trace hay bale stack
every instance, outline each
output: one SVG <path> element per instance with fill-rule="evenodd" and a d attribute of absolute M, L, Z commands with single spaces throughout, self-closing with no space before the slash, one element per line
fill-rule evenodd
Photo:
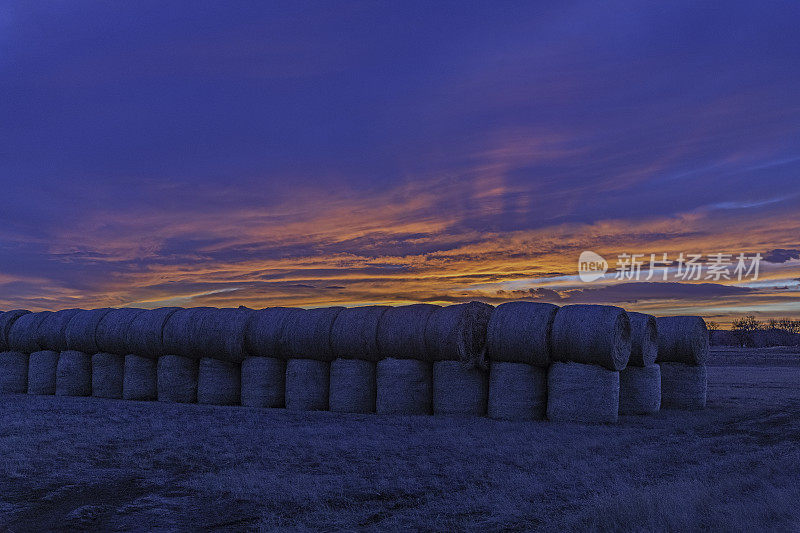
<path fill-rule="evenodd" d="M 0 394 L 23 394 L 27 392 L 28 382 L 28 377 L 29 359 L 27 354 L 17 351 L 0 352 Z"/>
<path fill-rule="evenodd" d="M 391 307 L 383 314 L 379 322 L 377 338 L 377 342 L 381 358 L 426 360 L 427 350 L 425 340 L 425 330 L 428 319 L 433 312 L 441 308 L 440 306 L 431 304 L 414 304 L 405 306 Z"/>
<path fill-rule="evenodd" d="M 66 327 L 70 320 L 79 312 L 84 311 L 81 309 L 64 309 L 45 316 L 38 329 L 38 342 L 40 350 L 50 350 L 58 352 L 68 350 L 65 334 Z"/>
<path fill-rule="evenodd" d="M 329 362 L 335 358 L 330 343 L 332 329 L 335 320 L 343 307 L 328 307 L 307 310 L 301 309 L 289 314 L 285 321 L 281 336 L 280 351 L 283 358 L 312 359 Z"/>
<path fill-rule="evenodd" d="M 311 359 L 290 359 L 286 365 L 285 392 L 286 409 L 297 411 L 303 411 L 328 410 L 329 384 L 329 373 L 330 363 L 323 361 Z"/>
<path fill-rule="evenodd" d="M 633 312 L 627 312 L 631 323 L 631 354 L 627 366 L 646 367 L 650 366 L 655 363 L 658 352 L 658 331 L 656 318 L 652 315 Z"/>
<path fill-rule="evenodd" d="M 618 419 L 620 386 L 619 372 L 606 369 L 598 365 L 575 363 L 557 363 L 552 364 L 548 372 L 548 381 L 547 418 L 553 421 L 591 423 L 616 423 Z"/>
<path fill-rule="evenodd" d="M 660 364 L 661 372 L 661 407 L 665 409 L 678 409 L 693 410 L 702 409 L 706 406 L 707 392 L 707 373 L 705 365 L 687 365 L 680 363 L 665 362 Z"/>
<path fill-rule="evenodd" d="M 70 320 L 65 328 L 64 334 L 68 350 L 73 351 L 80 351 L 88 354 L 100 352 L 96 340 L 96 334 L 100 321 L 113 310 L 109 308 L 101 308 L 103 309 L 84 310 L 77 313 Z"/>
<path fill-rule="evenodd" d="M 67 350 L 61 352 L 58 359 L 56 375 L 56 385 L 55 396 L 90 396 L 92 387 L 92 359 L 90 355 L 76 350 Z"/>
<path fill-rule="evenodd" d="M 157 379 L 157 360 L 152 358 L 131 354 L 125 355 L 123 386 L 123 399 L 128 400 L 136 400 L 147 401 L 156 400 L 158 396 Z"/>
<path fill-rule="evenodd" d="M 619 414 L 626 415 L 653 414 L 659 411 L 661 404 L 661 374 L 659 365 L 652 364 L 644 367 L 628 366 L 620 372 L 620 383 Z"/>
<path fill-rule="evenodd" d="M 248 357 L 241 364 L 241 405 L 255 407 L 280 408 L 285 406 L 285 387 L 286 363 L 280 359 L 264 357 Z"/>
<path fill-rule="evenodd" d="M 433 363 L 432 391 L 432 405 L 434 414 L 449 415 L 466 415 L 485 416 L 487 411 L 488 391 L 488 372 L 478 368 L 470 368 L 457 361 L 440 361 Z"/>
<path fill-rule="evenodd" d="M 689 365 L 702 365 L 706 362 L 709 350 L 709 335 L 705 322 L 701 317 L 693 316 L 675 316 L 671 317 L 657 317 L 658 339 L 658 350 L 657 363 L 670 362 L 683 363 Z"/>
<path fill-rule="evenodd" d="M 92 356 L 92 396 L 102 398 L 121 399 L 123 396 L 124 368 L 125 356 L 107 353 L 97 353 Z"/>
<path fill-rule="evenodd" d="M 162 336 L 163 349 L 166 354 L 180 356 L 193 359 L 200 359 L 203 347 L 199 339 L 202 337 L 203 317 L 216 310 L 210 307 L 193 307 L 195 308 L 180 309 L 171 314 L 164 324 Z"/>
<path fill-rule="evenodd" d="M 631 354 L 631 325 L 627 313 L 619 307 L 599 305 L 569 305 L 560 308 L 557 312 L 552 326 L 551 339 L 552 357 L 554 361 L 600 365 L 610 370 L 617 371 L 625 367 Z"/>
<path fill-rule="evenodd" d="M 199 364 L 197 397 L 198 403 L 214 405 L 238 405 L 240 401 L 241 379 L 241 364 L 209 358 L 202 358 Z"/>
<path fill-rule="evenodd" d="M 377 363 L 376 372 L 376 412 L 382 414 L 425 415 L 431 414 L 432 406 L 432 366 L 430 362 L 408 359 L 398 359 L 388 358 Z"/>
<path fill-rule="evenodd" d="M 331 363 L 330 372 L 329 407 L 331 411 L 347 413 L 371 413 L 375 411 L 376 386 L 376 364 L 371 361 L 352 359 L 336 359 Z"/>
<path fill-rule="evenodd" d="M 334 356 L 338 358 L 357 359 L 376 362 L 381 359 L 377 343 L 378 327 L 381 317 L 390 308 L 386 306 L 364 306 L 366 307 L 345 308 L 336 316 L 331 333 L 331 346 Z"/>
<path fill-rule="evenodd" d="M 55 351 L 45 350 L 30 354 L 28 366 L 28 386 L 27 390 L 28 394 L 43 395 L 54 395 L 56 390 L 56 376 L 59 357 L 59 353 Z"/>
<path fill-rule="evenodd" d="M 164 325 L 173 313 L 182 308 L 176 307 L 164 307 L 152 310 L 148 310 L 136 316 L 130 324 L 126 333 L 126 354 L 132 354 L 155 359 L 168 353 L 164 350 L 162 337 Z"/>
<path fill-rule="evenodd" d="M 254 310 L 243 307 L 235 308 L 212 309 L 199 315 L 199 323 L 194 338 L 196 349 L 200 356 L 207 358 L 213 358 L 233 363 L 241 363 L 245 357 L 245 330 Z"/>
<path fill-rule="evenodd" d="M 490 363 L 489 380 L 488 407 L 487 413 L 490 418 L 505 420 L 536 420 L 545 418 L 547 397 L 547 368 L 520 363 L 501 362 L 493 361 Z"/>
<path fill-rule="evenodd" d="M 16 320 L 22 316 L 30 313 L 30 311 L 19 309 L 21 310 L 13 310 L 1 313 L 0 314 L 0 351 L 4 351 L 11 350 L 8 341 L 9 331 Z"/>
<path fill-rule="evenodd" d="M 134 320 L 145 311 L 144 309 L 132 308 L 111 309 L 98 323 L 96 334 L 96 342 L 100 352 L 111 354 L 124 355 L 128 354 L 127 337 L 127 332 Z"/>
<path fill-rule="evenodd" d="M 39 342 L 39 329 L 43 321 L 53 313 L 48 311 L 33 313 L 27 313 L 20 316 L 14 321 L 9 330 L 8 337 L 8 346 L 11 351 L 17 351 L 29 354 L 40 350 Z"/>
<path fill-rule="evenodd" d="M 427 360 L 432 361 L 454 360 L 459 361 L 470 367 L 485 367 L 485 349 L 487 329 L 493 308 L 491 305 L 479 302 L 468 303 L 448 306 L 436 309 L 428 318 L 425 331 L 425 340 L 427 352 Z"/>
<path fill-rule="evenodd" d="M 291 314 L 303 311 L 297 308 L 274 307 L 254 311 L 251 315 L 245 330 L 245 348 L 247 353 L 253 357 L 274 358 L 281 358 L 281 337 L 286 321 Z"/>
<path fill-rule="evenodd" d="M 197 399 L 198 371 L 198 360 L 176 355 L 165 355 L 158 358 L 157 371 L 157 401 L 176 403 L 195 403 Z"/>
<path fill-rule="evenodd" d="M 549 303 L 527 302 L 509 302 L 501 305 L 494 309 L 487 329 L 486 356 L 491 361 L 522 363 L 545 367 L 550 364 L 550 332 L 558 306 Z"/>

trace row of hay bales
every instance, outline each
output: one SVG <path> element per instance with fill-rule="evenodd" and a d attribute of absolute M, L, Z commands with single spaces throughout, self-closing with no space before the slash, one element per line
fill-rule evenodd
<path fill-rule="evenodd" d="M 697 317 L 656 318 L 611 306 L 577 305 L 560 307 L 547 303 L 515 302 L 497 306 L 473 302 L 445 307 L 427 304 L 309 309 L 290 308 L 246 309 L 189 308 L 68 310 L 36 313 L 10 311 L 0 315 L 0 392 L 21 392 L 215 404 L 364 413 L 488 415 L 495 418 L 515 420 L 542 419 L 591 422 L 614 422 L 619 414 L 648 414 L 664 407 L 699 408 L 705 404 L 705 355 L 708 349 L 706 325 Z"/>

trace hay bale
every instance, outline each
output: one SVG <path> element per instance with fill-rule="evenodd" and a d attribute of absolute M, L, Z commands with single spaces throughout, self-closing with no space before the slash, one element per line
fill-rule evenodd
<path fill-rule="evenodd" d="M 76 350 L 67 350 L 60 352 L 58 360 L 56 374 L 56 385 L 55 396 L 90 396 L 92 387 L 92 359 L 90 355 Z"/>
<path fill-rule="evenodd" d="M 376 386 L 376 364 L 370 361 L 354 359 L 336 359 L 331 363 L 330 372 L 329 406 L 331 411 L 347 413 L 371 413 L 375 411 Z"/>
<path fill-rule="evenodd" d="M 241 364 L 209 358 L 202 358 L 199 363 L 197 397 L 198 403 L 214 405 L 238 405 L 240 401 L 241 379 Z"/>
<path fill-rule="evenodd" d="M 329 362 L 335 358 L 331 346 L 330 340 L 334 321 L 343 308 L 339 306 L 306 310 L 302 309 L 289 314 L 285 322 L 281 337 L 280 350 L 281 356 L 285 358 L 312 359 Z"/>
<path fill-rule="evenodd" d="M 102 398 L 121 399 L 123 395 L 124 371 L 124 364 L 125 356 L 107 353 L 97 353 L 92 356 L 92 396 Z"/>
<path fill-rule="evenodd" d="M 141 400 L 145 401 L 156 400 L 158 396 L 157 379 L 157 360 L 152 358 L 131 354 L 125 355 L 123 386 L 123 399 L 128 400 Z"/>
<path fill-rule="evenodd" d="M 27 390 L 28 394 L 43 395 L 54 395 L 56 390 L 56 376 L 59 357 L 59 353 L 55 351 L 44 350 L 32 353 L 29 357 L 28 372 L 28 386 Z"/>
<path fill-rule="evenodd" d="M 84 310 L 77 313 L 72 317 L 65 328 L 64 333 L 68 349 L 88 353 L 96 353 L 100 351 L 96 341 L 96 334 L 100 321 L 113 309 L 107 308 L 102 309 Z"/>
<path fill-rule="evenodd" d="M 163 348 L 162 336 L 164 325 L 173 313 L 182 308 L 176 307 L 165 307 L 157 309 L 148 310 L 136 316 L 130 324 L 126 333 L 126 354 L 134 354 L 145 357 L 157 358 L 168 353 Z"/>
<path fill-rule="evenodd" d="M 659 366 L 655 364 L 642 367 L 628 366 L 620 372 L 619 415 L 653 414 L 659 411 L 661 403 L 661 374 Z"/>
<path fill-rule="evenodd" d="M 121 308 L 119 309 L 113 309 L 104 316 L 98 324 L 96 332 L 96 341 L 99 351 L 110 354 L 125 355 L 129 353 L 127 349 L 127 332 L 134 320 L 141 314 L 145 312 L 145 309 L 131 308 Z"/>
<path fill-rule="evenodd" d="M 376 372 L 376 412 L 382 414 L 424 415 L 431 414 L 432 404 L 432 366 L 430 362 L 408 359 L 398 359 L 388 358 L 377 363 Z"/>
<path fill-rule="evenodd" d="M 670 362 L 683 363 L 689 365 L 704 365 L 707 359 L 709 350 L 709 335 L 705 322 L 701 317 L 693 316 L 675 316 L 671 317 L 657 317 L 658 339 L 658 354 L 656 362 Z"/>
<path fill-rule="evenodd" d="M 157 371 L 157 401 L 177 403 L 195 403 L 197 399 L 198 371 L 198 360 L 175 355 L 165 355 L 158 358 Z"/>
<path fill-rule="evenodd" d="M 551 354 L 554 361 L 583 363 L 602 366 L 610 370 L 618 371 L 626 366 L 631 352 L 631 325 L 627 313 L 619 307 L 599 305 L 569 305 L 560 308 L 557 312 L 552 326 L 551 339 Z"/>
<path fill-rule="evenodd" d="M 451 415 L 470 415 L 483 416 L 487 413 L 488 390 L 488 373 L 482 369 L 466 367 L 463 363 L 456 361 L 441 361 L 433 363 L 432 392 L 432 405 L 434 414 Z"/>
<path fill-rule="evenodd" d="M 0 353 L 0 394 L 22 394 L 27 393 L 29 360 L 28 355 L 18 351 L 6 351 Z"/>
<path fill-rule="evenodd" d="M 534 420 L 543 419 L 546 413 L 547 391 L 547 368 L 521 363 L 491 361 L 489 375 L 488 407 L 487 412 L 488 416 L 495 419 L 508 420 Z"/>
<path fill-rule="evenodd" d="M 202 333 L 204 315 L 208 315 L 216 309 L 209 307 L 193 307 L 195 308 L 180 309 L 171 314 L 164 324 L 162 336 L 163 349 L 166 354 L 179 356 L 200 360 L 202 347 L 200 340 Z"/>
<path fill-rule="evenodd" d="M 427 351 L 425 340 L 425 333 L 426 325 L 431 314 L 442 307 L 431 304 L 414 304 L 405 306 L 391 307 L 382 315 L 378 325 L 377 342 L 381 358 L 408 359 L 415 359 L 422 360 L 426 359 Z"/>
<path fill-rule="evenodd" d="M 264 357 L 247 357 L 241 364 L 241 405 L 255 407 L 280 408 L 285 406 L 285 389 L 286 363 L 280 359 Z"/>
<path fill-rule="evenodd" d="M 6 351 L 10 349 L 8 342 L 8 337 L 10 329 L 15 321 L 22 316 L 30 313 L 30 311 L 18 309 L 0 313 L 0 351 Z"/>
<path fill-rule="evenodd" d="M 29 313 L 21 315 L 14 321 L 9 330 L 8 337 L 8 346 L 10 350 L 17 351 L 29 354 L 40 350 L 39 343 L 39 329 L 43 321 L 53 313 L 49 311 Z"/>
<path fill-rule="evenodd" d="M 661 371 L 661 407 L 665 409 L 678 409 L 693 410 L 705 408 L 707 397 L 707 373 L 705 365 L 687 365 L 680 363 L 665 362 L 659 364 Z"/>
<path fill-rule="evenodd" d="M 281 358 L 281 337 L 285 323 L 290 314 L 302 311 L 298 308 L 274 307 L 254 311 L 251 315 L 245 330 L 245 350 L 252 357 Z"/>
<path fill-rule="evenodd" d="M 619 372 L 610 370 L 598 365 L 575 363 L 562 363 L 558 362 L 551 365 L 548 372 L 547 418 L 553 421 L 591 423 L 616 423 L 618 419 L 620 386 Z"/>
<path fill-rule="evenodd" d="M 194 338 L 196 349 L 200 356 L 235 363 L 241 363 L 245 357 L 245 331 L 254 310 L 244 307 L 230 308 L 212 309 L 207 312 L 198 314 L 199 323 Z"/>
<path fill-rule="evenodd" d="M 286 365 L 285 392 L 286 409 L 297 411 L 328 410 L 329 381 L 329 373 L 330 363 L 311 359 L 290 359 Z"/>
<path fill-rule="evenodd" d="M 493 306 L 479 302 L 468 303 L 448 306 L 436 309 L 428 318 L 425 331 L 425 338 L 427 353 L 426 360 L 435 361 L 451 360 L 460 361 L 470 367 L 485 367 L 485 347 L 488 324 L 493 310 Z"/>
<path fill-rule="evenodd" d="M 336 316 L 331 333 L 331 345 L 334 356 L 338 358 L 357 359 L 376 362 L 381 359 L 377 343 L 378 327 L 381 317 L 390 308 L 386 306 L 364 306 L 366 307 L 345 308 Z"/>
<path fill-rule="evenodd" d="M 656 318 L 652 315 L 633 312 L 627 312 L 631 323 L 631 354 L 627 366 L 648 367 L 655 363 L 658 352 L 658 331 Z"/>
<path fill-rule="evenodd" d="M 522 363 L 545 367 L 550 364 L 550 332 L 558 306 L 549 303 L 527 302 L 509 302 L 501 305 L 494 309 L 487 329 L 486 355 L 489 360 L 494 361 Z"/>
<path fill-rule="evenodd" d="M 69 322 L 78 312 L 83 311 L 82 309 L 64 309 L 53 313 L 46 316 L 38 327 L 37 340 L 40 350 L 50 350 L 59 352 L 67 350 L 67 346 L 65 334 L 66 327 Z"/>

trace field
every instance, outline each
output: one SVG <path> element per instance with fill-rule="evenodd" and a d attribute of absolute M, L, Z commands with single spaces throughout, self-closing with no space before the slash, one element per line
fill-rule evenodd
<path fill-rule="evenodd" d="M 617 426 L 584 426 L 546 422 L 522 423 L 431 417 L 344 416 L 331 413 L 294 414 L 281 411 L 68 398 L 13 396 L 0 397 L 0 530 L 168 530 L 204 527 L 227 530 L 268 529 L 337 529 L 522 530 L 567 531 L 578 530 L 800 530 L 800 355 L 787 351 L 765 354 L 726 350 L 715 352 L 709 372 L 709 407 L 703 412 L 663 411 L 655 417 L 623 417 Z"/>

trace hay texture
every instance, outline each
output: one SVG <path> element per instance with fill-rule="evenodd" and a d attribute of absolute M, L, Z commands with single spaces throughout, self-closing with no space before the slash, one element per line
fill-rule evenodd
<path fill-rule="evenodd" d="M 414 304 L 405 306 L 391 307 L 381 316 L 378 328 L 377 342 L 381 358 L 408 359 L 426 360 L 427 350 L 425 340 L 425 330 L 428 319 L 433 312 L 441 308 L 440 306 L 431 304 Z"/>
<path fill-rule="evenodd" d="M 144 309 L 132 308 L 111 309 L 99 322 L 96 332 L 96 341 L 99 351 L 110 354 L 125 355 L 129 353 L 127 349 L 127 332 L 134 320 L 145 311 Z"/>
<path fill-rule="evenodd" d="M 28 394 L 43 395 L 54 395 L 56 390 L 56 376 L 59 357 L 59 353 L 54 351 L 46 350 L 30 353 L 28 367 Z"/>
<path fill-rule="evenodd" d="M 351 359 L 336 359 L 331 363 L 330 374 L 329 407 L 331 411 L 347 413 L 371 413 L 375 411 L 376 386 L 376 364 L 370 361 Z"/>
<path fill-rule="evenodd" d="M 551 339 L 552 357 L 554 361 L 599 365 L 611 370 L 618 371 L 626 366 L 631 352 L 631 326 L 627 313 L 619 307 L 599 305 L 569 305 L 560 308 L 557 312 L 552 326 Z"/>
<path fill-rule="evenodd" d="M 683 363 L 689 365 L 704 365 L 707 359 L 709 350 L 709 335 L 705 322 L 701 317 L 693 316 L 676 316 L 672 317 L 657 317 L 658 337 L 658 351 L 657 362 L 670 362 Z"/>
<path fill-rule="evenodd" d="M 301 309 L 289 314 L 284 325 L 281 336 L 281 355 L 285 358 L 310 359 L 329 362 L 335 359 L 330 341 L 333 324 L 343 307 L 327 307 L 307 310 Z M 287 393 L 287 406 L 288 404 L 288 391 Z"/>
<path fill-rule="evenodd" d="M 238 405 L 240 401 L 241 377 L 241 364 L 209 358 L 204 358 L 199 361 L 197 398 L 198 403 L 216 405 Z"/>
<path fill-rule="evenodd" d="M 658 352 L 658 331 L 656 318 L 652 315 L 633 312 L 627 312 L 631 323 L 631 354 L 627 366 L 646 367 L 650 366 L 655 363 Z"/>
<path fill-rule="evenodd" d="M 243 406 L 255 407 L 278 408 L 285 407 L 285 387 L 286 363 L 280 359 L 264 357 L 248 357 L 241 363 L 241 402 Z"/>
<path fill-rule="evenodd" d="M 23 394 L 27 392 L 28 383 L 29 355 L 16 351 L 0 352 L 0 394 Z"/>
<path fill-rule="evenodd" d="M 58 311 L 46 316 L 41 323 L 38 329 L 38 342 L 40 350 L 50 350 L 59 352 L 67 350 L 67 346 L 65 334 L 66 327 L 70 320 L 79 312 L 83 309 L 66 309 Z"/>
<path fill-rule="evenodd" d="M 8 346 L 10 350 L 26 353 L 32 353 L 40 350 L 39 342 L 39 329 L 43 321 L 54 313 L 47 311 L 43 312 L 29 313 L 21 315 L 14 321 L 9 330 L 8 337 Z"/>
<path fill-rule="evenodd" d="M 340 358 L 357 359 L 376 362 L 381 359 L 377 343 L 378 327 L 382 315 L 390 308 L 386 306 L 365 306 L 367 307 L 345 308 L 336 316 L 331 333 L 331 347 L 335 357 Z"/>
<path fill-rule="evenodd" d="M 702 409 L 706 406 L 707 392 L 707 373 L 705 365 L 687 365 L 680 363 L 659 363 L 661 370 L 661 407 L 665 409 L 676 409 L 693 410 Z"/>
<path fill-rule="evenodd" d="M 489 382 L 488 384 L 488 372 L 477 368 L 468 368 L 463 363 L 455 361 L 441 361 L 433 363 L 432 391 L 432 405 L 434 414 L 449 415 L 469 415 L 482 416 L 486 415 L 487 409 Z"/>
<path fill-rule="evenodd" d="M 156 400 L 158 396 L 157 381 L 157 360 L 152 358 L 131 354 L 125 355 L 123 386 L 123 399 L 128 400 L 132 400 L 149 401 Z"/>
<path fill-rule="evenodd" d="M 652 364 L 644 367 L 628 366 L 620 372 L 620 385 L 619 414 L 626 415 L 653 414 L 659 411 L 661 404 L 661 374 L 659 365 Z"/>
<path fill-rule="evenodd" d="M 154 359 L 167 354 L 163 349 L 162 334 L 164 325 L 172 314 L 181 309 L 177 307 L 165 307 L 152 310 L 148 310 L 136 316 L 130 324 L 126 333 L 126 354 L 133 354 Z"/>
<path fill-rule="evenodd" d="M 328 409 L 329 376 L 330 363 L 323 361 L 311 359 L 290 359 L 286 365 L 285 398 L 286 408 L 295 411 L 312 411 Z"/>
<path fill-rule="evenodd" d="M 90 355 L 79 351 L 71 350 L 67 350 L 59 353 L 56 375 L 56 385 L 55 396 L 90 396 L 92 387 L 92 359 Z"/>
<path fill-rule="evenodd" d="M 92 356 L 92 397 L 119 399 L 123 398 L 124 368 L 125 356 L 107 353 L 97 353 Z"/>
<path fill-rule="evenodd" d="M 96 341 L 96 333 L 101 320 L 113 310 L 107 307 L 102 309 L 84 310 L 75 314 L 68 323 L 65 329 L 65 337 L 67 346 L 69 350 L 79 351 L 90 354 L 96 353 L 100 351 Z"/>
<path fill-rule="evenodd" d="M 193 307 L 195 308 L 180 309 L 170 315 L 163 327 L 162 339 L 164 352 L 169 355 L 176 355 L 193 359 L 200 359 L 203 348 L 200 339 L 204 336 L 202 332 L 204 317 L 217 310 L 210 307 Z"/>
<path fill-rule="evenodd" d="M 158 401 L 176 403 L 195 403 L 197 399 L 198 371 L 198 360 L 175 355 L 166 355 L 158 358 L 157 379 Z"/>
<path fill-rule="evenodd" d="M 8 339 L 9 331 L 16 320 L 22 316 L 31 313 L 26 310 L 14 310 L 0 313 L 0 351 L 5 351 L 10 350 Z"/>
<path fill-rule="evenodd" d="M 574 363 L 557 363 L 552 364 L 548 372 L 547 418 L 553 421 L 589 423 L 616 423 L 618 419 L 620 386 L 620 373 L 597 365 Z"/>
<path fill-rule="evenodd" d="M 547 368 L 520 363 L 499 362 L 491 361 L 489 371 L 488 416 L 495 419 L 506 420 L 534 420 L 543 419 L 546 412 L 547 390 Z"/>
<path fill-rule="evenodd" d="M 448 306 L 437 309 L 429 316 L 426 326 L 425 337 L 427 352 L 426 360 L 435 361 L 451 360 L 460 361 L 470 367 L 485 367 L 485 349 L 487 329 L 493 309 L 490 305 L 479 302 L 468 303 Z"/>
<path fill-rule="evenodd" d="M 206 358 L 213 358 L 234 363 L 241 363 L 245 357 L 245 330 L 254 310 L 243 307 L 235 308 L 212 309 L 205 313 L 200 314 L 198 327 L 196 331 L 194 340 L 198 354 Z"/>
<path fill-rule="evenodd" d="M 390 358 L 377 362 L 376 375 L 376 412 L 382 414 L 423 415 L 431 414 L 432 409 L 432 366 L 430 362 L 408 359 L 394 359 Z"/>
<path fill-rule="evenodd" d="M 509 302 L 495 308 L 490 319 L 487 332 L 486 355 L 489 360 L 494 361 L 522 363 L 545 367 L 550 364 L 550 332 L 558 306 L 546 303 L 530 302 Z"/>
<path fill-rule="evenodd" d="M 299 308 L 275 307 L 252 311 L 245 330 L 245 350 L 252 357 L 281 358 L 281 337 L 285 323 L 290 315 L 301 311 Z"/>

